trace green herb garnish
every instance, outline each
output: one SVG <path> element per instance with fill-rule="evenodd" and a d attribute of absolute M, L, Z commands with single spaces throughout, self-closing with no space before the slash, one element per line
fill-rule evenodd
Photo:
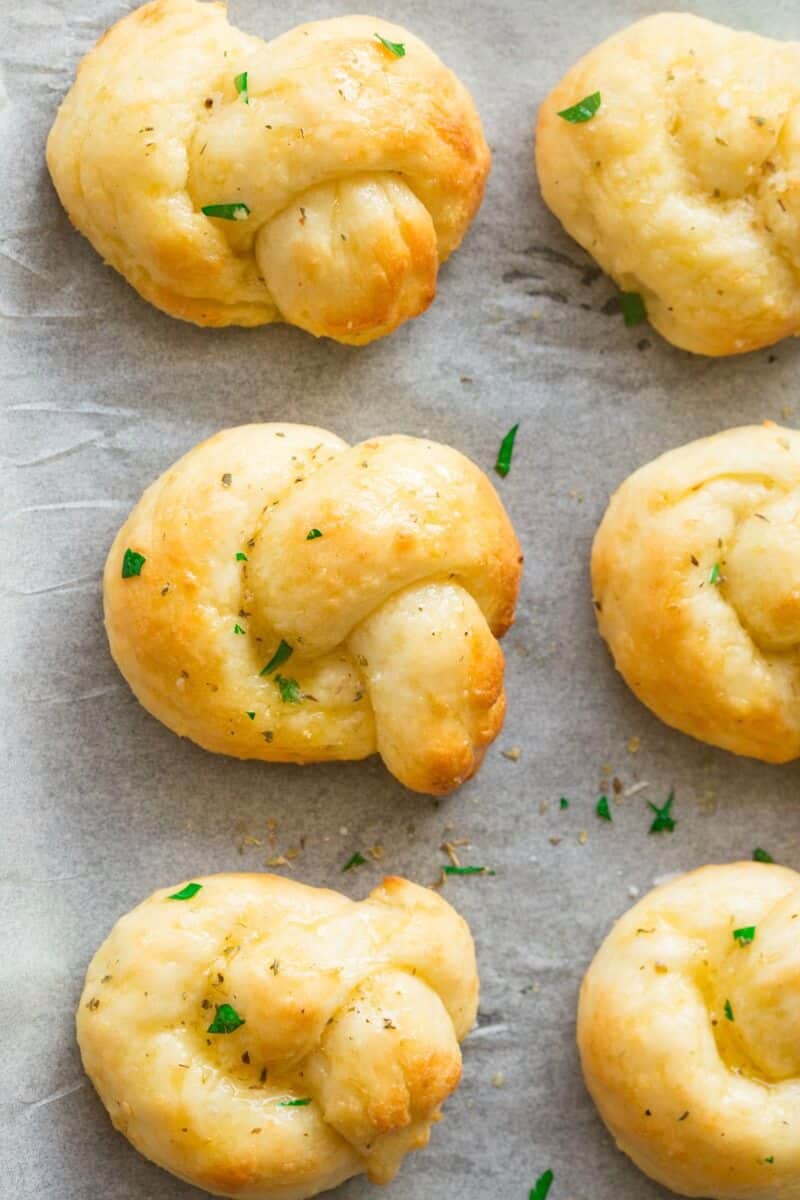
<path fill-rule="evenodd" d="M 563 119 L 569 123 L 574 124 L 584 123 L 592 119 L 601 106 L 601 95 L 599 91 L 586 96 L 575 104 L 557 113 Z"/>
<path fill-rule="evenodd" d="M 765 850 L 761 848 L 755 848 L 752 855 L 753 861 L 761 863 L 770 864 L 774 864 L 774 858 Z"/>
<path fill-rule="evenodd" d="M 720 567 L 718 563 L 714 563 L 708 578 L 708 583 L 712 585 L 718 584 L 720 580 Z"/>
<path fill-rule="evenodd" d="M 374 35 L 384 47 L 387 50 L 394 56 L 399 58 L 405 56 L 406 50 L 404 43 L 395 43 L 385 38 L 376 32 Z"/>
<path fill-rule="evenodd" d="M 297 1107 L 306 1106 L 311 1104 L 311 1098 L 301 1098 L 288 1101 L 278 1102 L 278 1106 L 285 1107 Z"/>
<path fill-rule="evenodd" d="M 298 703 L 301 699 L 300 686 L 296 680 L 277 674 L 275 677 L 275 681 L 278 686 L 282 703 Z"/>
<path fill-rule="evenodd" d="M 732 935 L 735 941 L 741 946 L 749 945 L 755 939 L 756 929 L 755 925 L 748 927 L 743 927 L 733 931 Z"/>
<path fill-rule="evenodd" d="M 529 1200 L 546 1200 L 555 1176 L 551 1170 L 546 1170 L 539 1178 L 529 1194 Z"/>
<path fill-rule="evenodd" d="M 140 575 L 142 567 L 146 561 L 146 557 L 128 547 L 124 553 L 121 572 L 122 579 L 138 576 Z"/>
<path fill-rule="evenodd" d="M 194 897 L 202 888 L 202 884 L 195 882 L 190 882 L 177 892 L 167 897 L 167 899 L 181 901 L 188 900 Z"/>
<path fill-rule="evenodd" d="M 260 673 L 263 676 L 269 674 L 287 661 L 293 652 L 293 648 L 282 639 L 272 657 Z"/>
<path fill-rule="evenodd" d="M 495 466 L 496 472 L 503 477 L 507 476 L 510 469 L 515 440 L 519 426 L 517 422 L 508 432 L 503 439 L 499 449 Z"/>
<path fill-rule="evenodd" d="M 248 72 L 244 71 L 234 77 L 234 83 L 237 94 L 241 96 L 246 104 L 249 104 L 248 81 Z"/>
<path fill-rule="evenodd" d="M 480 874 L 495 875 L 496 872 L 483 866 L 474 866 L 470 865 L 464 866 L 457 866 L 448 864 L 442 868 L 445 875 L 452 875 L 454 876 Z"/>
<path fill-rule="evenodd" d="M 235 560 L 238 562 L 247 562 L 248 560 L 247 555 L 240 551 L 235 554 Z"/>
<path fill-rule="evenodd" d="M 570 800 L 567 798 L 562 796 L 559 801 L 559 806 L 561 810 L 565 810 L 569 808 L 570 804 Z"/>
<path fill-rule="evenodd" d="M 647 319 L 647 313 L 643 297 L 637 292 L 620 292 L 619 300 L 625 325 L 632 328 Z"/>
<path fill-rule="evenodd" d="M 357 851 L 351 857 L 342 868 L 343 872 L 365 864 L 367 860 L 361 853 Z"/>
<path fill-rule="evenodd" d="M 652 823 L 649 832 L 654 833 L 666 831 L 672 832 L 676 825 L 676 820 L 671 816 L 671 811 L 675 796 L 674 789 L 669 794 L 664 806 L 660 807 L 648 800 L 649 807 L 655 814 L 655 818 Z"/>
<path fill-rule="evenodd" d="M 216 1006 L 216 1016 L 206 1032 L 217 1034 L 228 1034 L 233 1032 L 245 1023 L 233 1007 L 226 1003 Z"/>
<path fill-rule="evenodd" d="M 234 635 L 244 635 L 247 631 L 237 623 L 235 623 L 234 628 Z"/>
<path fill-rule="evenodd" d="M 734 1022 L 734 1016 L 732 1006 L 729 1000 L 726 999 L 724 1006 L 724 1012 L 725 1016 L 729 1021 Z"/>
<path fill-rule="evenodd" d="M 605 795 L 601 795 L 598 800 L 596 806 L 596 813 L 598 817 L 609 822 L 612 821 L 612 816 L 610 811 L 608 797 Z"/>
<path fill-rule="evenodd" d="M 251 721 L 255 719 L 255 711 L 247 711 L 245 714 Z"/>
<path fill-rule="evenodd" d="M 204 215 L 215 218 L 226 220 L 241 221 L 246 220 L 250 213 L 249 207 L 243 202 L 212 204 L 202 206 L 201 210 Z"/>
<path fill-rule="evenodd" d="M 764 1162 L 771 1165 L 774 1164 L 774 1156 L 769 1156 L 764 1159 Z"/>
<path fill-rule="evenodd" d="M 323 536 L 322 532 L 318 528 L 313 528 L 307 533 L 305 541 L 306 540 L 308 541 L 317 539 Z"/>

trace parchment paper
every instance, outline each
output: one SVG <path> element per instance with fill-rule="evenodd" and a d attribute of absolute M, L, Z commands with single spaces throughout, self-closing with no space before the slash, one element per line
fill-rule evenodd
<path fill-rule="evenodd" d="M 202 1195 L 142 1159 L 113 1128 L 81 1070 L 72 1018 L 88 960 L 115 920 L 154 888 L 205 872 L 261 868 L 267 855 L 304 845 L 292 877 L 363 896 L 387 869 L 427 884 L 438 878 L 443 837 L 471 839 L 464 860 L 496 869 L 496 876 L 449 880 L 444 893 L 472 923 L 482 974 L 481 1021 L 465 1045 L 465 1077 L 427 1151 L 412 1155 L 385 1194 L 395 1200 L 522 1199 L 546 1167 L 556 1172 L 550 1200 L 653 1200 L 665 1196 L 614 1149 L 583 1088 L 574 1043 L 574 1013 L 579 979 L 614 918 L 661 875 L 769 849 L 778 861 L 800 868 L 797 767 L 772 768 L 712 750 L 662 726 L 625 690 L 595 630 L 587 574 L 589 544 L 610 492 L 631 470 L 670 447 L 734 424 L 766 418 L 795 423 L 800 349 L 790 343 L 742 358 L 708 361 L 675 351 L 646 326 L 628 330 L 610 301 L 616 291 L 560 229 L 539 198 L 531 162 L 537 103 L 578 55 L 603 36 L 660 6 L 643 0 L 483 0 L 385 0 L 381 12 L 424 37 L 473 89 L 493 149 L 495 165 L 483 207 L 461 250 L 441 273 L 439 297 L 427 315 L 367 349 L 348 349 L 284 327 L 214 332 L 174 321 L 145 304 L 69 226 L 49 183 L 43 156 L 45 135 L 80 57 L 130 0 L 2 0 L 0 58 L 6 100 L 0 112 L 0 356 L 5 494 L 0 539 L 4 759 L 0 997 L 5 1062 L 0 1100 L 0 1194 L 18 1200 L 185 1200 Z M 491 471 L 500 439 L 516 420 L 520 428 L 511 474 L 497 484 L 525 546 L 527 566 L 517 625 L 505 641 L 509 711 L 506 727 L 475 782 L 441 803 L 407 794 L 375 759 L 359 764 L 299 768 L 242 763 L 210 755 L 173 735 L 140 709 L 109 658 L 101 619 L 100 572 L 111 537 L 146 484 L 193 444 L 220 427 L 262 418 L 321 423 L 353 442 L 380 432 L 422 433 L 453 444 Z M 800 9 L 776 0 L 696 0 L 699 14 L 778 36 L 800 38 Z M 233 20 L 267 38 L 302 20 L 348 12 L 348 0 L 318 0 L 305 6 L 270 0 L 232 0 Z M 593 805 L 612 777 L 650 787 L 613 808 L 613 824 L 598 821 Z M 674 786 L 677 829 L 650 837 L 646 798 L 661 802 Z M 343 874 L 345 860 L 377 844 L 384 860 Z M 239 849 L 244 835 L 265 839 L 269 819 L 276 821 L 275 845 Z M 373 1189 L 353 1180 L 335 1196 L 359 1200 Z"/>

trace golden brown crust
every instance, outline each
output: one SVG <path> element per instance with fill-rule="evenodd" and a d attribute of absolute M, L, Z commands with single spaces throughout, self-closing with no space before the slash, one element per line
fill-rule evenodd
<path fill-rule="evenodd" d="M 795 181 L 800 144 L 800 44 L 779 42 L 720 26 L 687 13 L 663 13 L 633 24 L 592 50 L 571 69 L 544 102 L 539 112 L 536 157 L 544 200 L 569 232 L 625 291 L 642 294 L 651 323 L 668 341 L 698 354 L 723 355 L 742 353 L 771 343 L 800 330 L 800 192 Z M 598 90 L 602 105 L 591 121 L 571 125 L 557 114 Z"/>
<path fill-rule="evenodd" d="M 175 887 L 160 890 L 119 921 L 92 960 L 77 1015 L 77 1031 L 84 1066 L 116 1126 L 146 1156 L 197 1187 L 244 1200 L 302 1200 L 364 1171 L 377 1183 L 393 1179 L 406 1152 L 426 1145 L 443 1103 L 460 1082 L 460 1042 L 475 1022 L 478 982 L 473 943 L 465 922 L 436 893 L 392 877 L 358 905 L 339 894 L 263 874 L 200 877 L 200 890 L 187 900 L 174 900 Z M 209 1031 L 222 1005 L 230 1005 L 241 1024 L 226 1034 Z"/>
<path fill-rule="evenodd" d="M 800 682 L 800 531 L 797 520 L 800 485 L 800 432 L 768 425 L 731 430 L 674 450 L 635 472 L 614 494 L 596 536 L 592 556 L 592 579 L 599 629 L 609 645 L 617 667 L 635 694 L 665 722 L 695 737 L 738 753 L 780 763 L 800 756 L 800 712 L 796 699 Z"/>
<path fill-rule="evenodd" d="M 800 1191 L 800 1160 L 795 1133 L 800 1107 L 800 1059 L 797 1036 L 800 959 L 797 948 L 796 920 L 800 906 L 800 875 L 779 866 L 745 862 L 701 868 L 652 891 L 617 922 L 598 952 L 583 981 L 578 1012 L 578 1042 L 586 1084 L 617 1144 L 645 1173 L 678 1194 L 715 1200 L 790 1200 Z M 742 944 L 733 933 L 754 927 L 754 940 Z"/>
<path fill-rule="evenodd" d="M 47 159 L 53 181 L 72 222 L 143 297 L 171 315 L 203 325 L 255 325 L 282 319 L 353 345 L 368 342 L 425 310 L 435 295 L 438 266 L 459 244 L 481 200 L 490 159 L 478 116 L 467 91 L 422 42 L 398 27 L 373 17 L 353 16 L 303 25 L 266 44 L 228 25 L 224 5 L 188 0 L 154 0 L 120 20 L 83 60 L 48 138 Z M 203 216 L 202 206 L 237 202 L 250 208 L 243 221 Z M 376 39 L 376 32 L 407 47 L 405 56 L 396 58 Z M 247 71 L 247 104 L 233 81 Z"/>
<path fill-rule="evenodd" d="M 224 431 L 193 449 L 148 489 L 114 540 L 106 565 L 104 587 L 106 624 L 112 655 L 142 704 L 169 727 L 214 752 L 273 761 L 303 762 L 359 758 L 379 751 L 390 769 L 412 790 L 447 793 L 473 775 L 502 724 L 505 708 L 502 654 L 497 642 L 512 621 L 521 571 L 520 548 L 495 490 L 481 471 L 456 451 L 422 439 L 382 437 L 350 449 L 330 432 L 303 425 L 254 425 Z M 139 576 L 122 578 L 122 564 L 128 547 L 147 559 Z M 292 648 L 290 660 L 264 673 L 281 641 Z"/>

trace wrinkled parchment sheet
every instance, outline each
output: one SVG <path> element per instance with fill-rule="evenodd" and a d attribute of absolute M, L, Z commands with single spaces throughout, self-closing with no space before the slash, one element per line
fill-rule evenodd
<path fill-rule="evenodd" d="M 667 448 L 738 423 L 767 418 L 794 424 L 800 415 L 800 348 L 790 343 L 742 358 L 706 361 L 671 348 L 646 326 L 627 330 L 612 301 L 615 290 L 542 207 L 531 162 L 537 104 L 579 53 L 620 26 L 659 9 L 647 0 L 483 0 L 385 0 L 380 11 L 425 38 L 472 89 L 485 124 L 495 163 L 483 207 L 461 250 L 441 272 L 439 297 L 428 314 L 366 349 L 349 349 L 288 328 L 206 331 L 170 319 L 144 303 L 67 224 L 43 164 L 46 133 L 79 59 L 106 27 L 134 5 L 127 0 L 2 0 L 0 53 L 0 350 L 3 480 L 0 556 L 3 705 L 0 994 L 4 1052 L 0 1123 L 0 1193 L 12 1200 L 199 1200 L 200 1194 L 144 1160 L 114 1130 L 81 1069 L 72 1019 L 87 962 L 117 917 L 158 887 L 208 872 L 263 868 L 267 857 L 304 845 L 291 877 L 363 897 L 387 870 L 429 884 L 439 876 L 442 840 L 468 838 L 463 860 L 492 867 L 497 875 L 447 880 L 443 893 L 471 922 L 483 978 L 479 1024 L 464 1044 L 466 1074 L 427 1150 L 408 1157 L 386 1200 L 481 1200 L 489 1194 L 521 1200 L 545 1168 L 556 1173 L 550 1200 L 653 1200 L 667 1196 L 615 1151 L 582 1085 L 573 1035 L 579 979 L 613 919 L 663 875 L 769 848 L 778 861 L 800 868 L 799 770 L 736 759 L 665 728 L 628 694 L 595 631 L 587 572 L 591 538 L 611 491 L 630 471 Z M 101 620 L 100 572 L 112 536 L 146 484 L 191 446 L 218 428 L 254 420 L 294 420 L 328 426 L 350 441 L 389 431 L 422 434 L 450 443 L 491 471 L 502 435 L 521 422 L 512 471 L 498 486 L 522 539 L 528 561 L 517 623 L 506 640 L 509 719 L 476 781 L 439 803 L 404 792 L 375 759 L 355 764 L 298 767 L 226 761 L 175 737 L 140 708 L 110 660 Z M 231 0 L 232 19 L 267 39 L 300 21 L 348 12 L 348 0 Z M 696 0 L 694 12 L 777 36 L 800 38 L 800 9 L 788 0 Z M 601 784 L 617 776 L 624 786 L 649 785 L 613 808 L 611 825 L 594 815 Z M 674 787 L 676 832 L 651 837 L 646 799 L 661 802 Z M 384 860 L 341 873 L 352 852 L 383 846 Z M 373 1189 L 360 1179 L 336 1191 L 337 1200 L 363 1200 Z"/>

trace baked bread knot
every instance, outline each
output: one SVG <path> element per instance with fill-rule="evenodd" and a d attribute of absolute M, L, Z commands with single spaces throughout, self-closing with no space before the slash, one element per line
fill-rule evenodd
<path fill-rule="evenodd" d="M 270 875 L 225 874 L 206 877 L 180 889 L 162 889 L 120 919 L 90 964 L 77 1015 L 77 1034 L 84 1065 L 115 1126 L 148 1158 L 192 1184 L 217 1194 L 251 1200 L 302 1200 L 365 1171 L 376 1184 L 392 1180 L 406 1152 L 426 1145 L 442 1104 L 461 1081 L 460 1042 L 474 1024 L 479 986 L 473 944 L 466 922 L 436 893 L 399 878 L 388 878 L 362 902 Z"/>
<path fill-rule="evenodd" d="M 721 26 L 686 13 L 663 13 L 638 22 L 593 49 L 569 71 L 540 108 L 536 162 L 544 200 L 565 227 L 625 292 L 641 293 L 651 323 L 670 342 L 698 354 L 727 355 L 756 349 L 800 331 L 800 43 L 784 43 Z M 602 103 L 593 118 L 574 124 L 557 114 L 599 91 Z"/>
<path fill-rule="evenodd" d="M 424 311 L 435 296 L 438 267 L 459 245 L 480 203 L 491 159 L 470 94 L 424 43 L 396 25 L 365 15 L 308 23 L 268 43 L 229 26 L 224 4 L 182 0 L 154 0 L 118 21 L 85 57 L 49 135 L 46 158 L 57 192 L 72 222 L 143 297 L 167 313 L 201 325 L 255 325 L 282 320 L 349 344 L 367 343 Z"/>
<path fill-rule="evenodd" d="M 105 617 L 112 655 L 142 704 L 169 728 L 212 751 L 247 758 L 293 762 L 362 758 L 378 751 L 391 771 L 409 788 L 428 793 L 447 793 L 474 774 L 504 718 L 503 657 L 497 641 L 512 623 L 523 559 L 512 526 L 491 483 L 475 465 L 450 447 L 406 436 L 379 437 L 351 448 L 326 430 L 300 425 L 262 424 L 225 430 L 192 450 L 148 489 L 119 532 L 108 555 L 104 583 Z"/>
<path fill-rule="evenodd" d="M 665 722 L 699 739 L 740 754 L 780 763 L 800 756 L 800 470 L 800 432 L 770 424 L 733 429 L 674 450 L 635 472 L 614 494 L 596 536 L 592 556 L 592 580 L 599 627 L 610 648 L 617 667 L 635 694 Z"/>
<path fill-rule="evenodd" d="M 582 981 L 578 1015 L 578 1041 L 586 1085 L 617 1144 L 647 1175 L 681 1195 L 719 1200 L 773 1200 L 800 1195 L 800 1152 L 796 1135 L 800 1097 L 800 953 L 797 930 L 800 919 L 800 874 L 782 867 L 746 862 L 698 869 L 652 891 L 615 924 Z"/>

